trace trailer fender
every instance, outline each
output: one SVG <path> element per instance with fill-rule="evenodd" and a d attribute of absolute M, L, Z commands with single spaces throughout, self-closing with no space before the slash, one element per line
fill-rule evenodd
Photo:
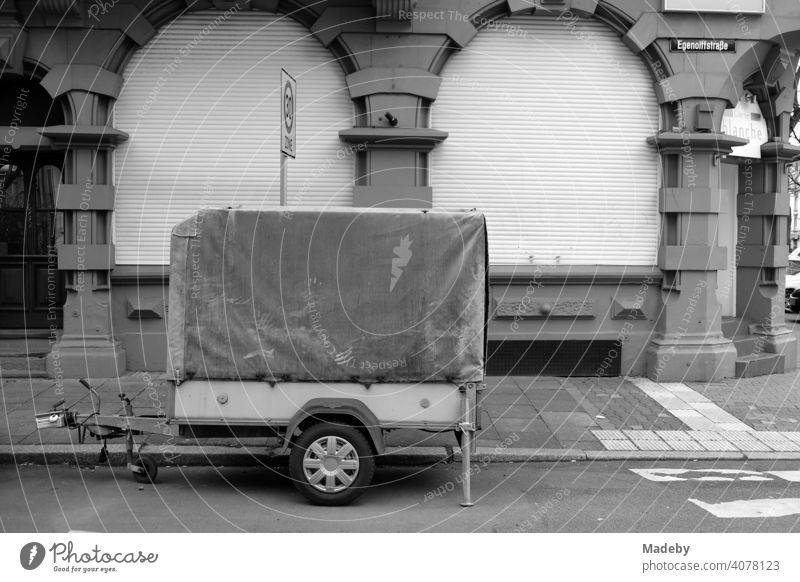
<path fill-rule="evenodd" d="M 378 455 L 383 454 L 385 450 L 383 432 L 379 425 L 379 421 L 368 407 L 362 402 L 356 399 L 340 398 L 315 398 L 307 402 L 292 418 L 287 426 L 286 437 L 281 452 L 286 453 L 289 448 L 292 434 L 304 420 L 310 417 L 320 417 L 324 419 L 325 415 L 334 414 L 338 416 L 350 416 L 366 429 Z"/>

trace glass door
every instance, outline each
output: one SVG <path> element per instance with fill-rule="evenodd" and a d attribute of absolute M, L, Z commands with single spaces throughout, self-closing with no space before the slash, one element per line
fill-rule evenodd
<path fill-rule="evenodd" d="M 55 198 L 61 178 L 62 155 L 18 155 L 10 163 L 0 166 L 0 328 L 26 329 L 47 328 L 61 328 L 62 306 L 65 296 L 63 275 L 57 269 L 56 243 L 63 242 L 63 220 L 55 208 Z"/>

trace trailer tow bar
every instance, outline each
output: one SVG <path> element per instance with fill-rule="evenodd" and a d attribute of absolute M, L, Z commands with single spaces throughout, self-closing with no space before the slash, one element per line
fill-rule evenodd
<path fill-rule="evenodd" d="M 78 430 L 88 431 L 99 439 L 102 438 L 103 442 L 99 457 L 99 463 L 105 463 L 108 459 L 107 438 L 125 437 L 127 469 L 133 474 L 134 479 L 142 483 L 152 483 L 155 479 L 158 469 L 156 461 L 152 458 L 141 454 L 141 444 L 138 451 L 134 453 L 134 433 L 141 434 L 141 423 L 135 424 L 135 428 L 131 426 L 131 421 L 135 416 L 131 400 L 123 392 L 117 396 L 123 403 L 123 416 L 102 417 L 101 413 L 101 399 L 98 393 L 85 378 L 78 381 L 89 390 L 92 396 L 93 413 L 77 426 Z M 79 432 L 79 441 L 83 441 L 83 435 Z M 149 427 L 144 430 L 150 432 Z"/>

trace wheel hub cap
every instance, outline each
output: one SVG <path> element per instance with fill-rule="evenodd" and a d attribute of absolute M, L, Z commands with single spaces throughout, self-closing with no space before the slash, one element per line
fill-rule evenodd
<path fill-rule="evenodd" d="M 350 442 L 340 436 L 325 436 L 314 441 L 305 452 L 303 460 L 303 471 L 308 482 L 317 489 L 326 493 L 336 493 L 344 490 L 351 486 L 358 474 L 359 468 L 358 454 Z"/>

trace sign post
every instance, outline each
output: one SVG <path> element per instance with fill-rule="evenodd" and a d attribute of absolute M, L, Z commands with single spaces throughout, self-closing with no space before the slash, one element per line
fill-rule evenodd
<path fill-rule="evenodd" d="M 287 197 L 288 157 L 296 158 L 296 99 L 297 93 L 295 80 L 286 70 L 281 69 L 281 140 L 280 189 L 280 206 L 286 205 Z"/>

